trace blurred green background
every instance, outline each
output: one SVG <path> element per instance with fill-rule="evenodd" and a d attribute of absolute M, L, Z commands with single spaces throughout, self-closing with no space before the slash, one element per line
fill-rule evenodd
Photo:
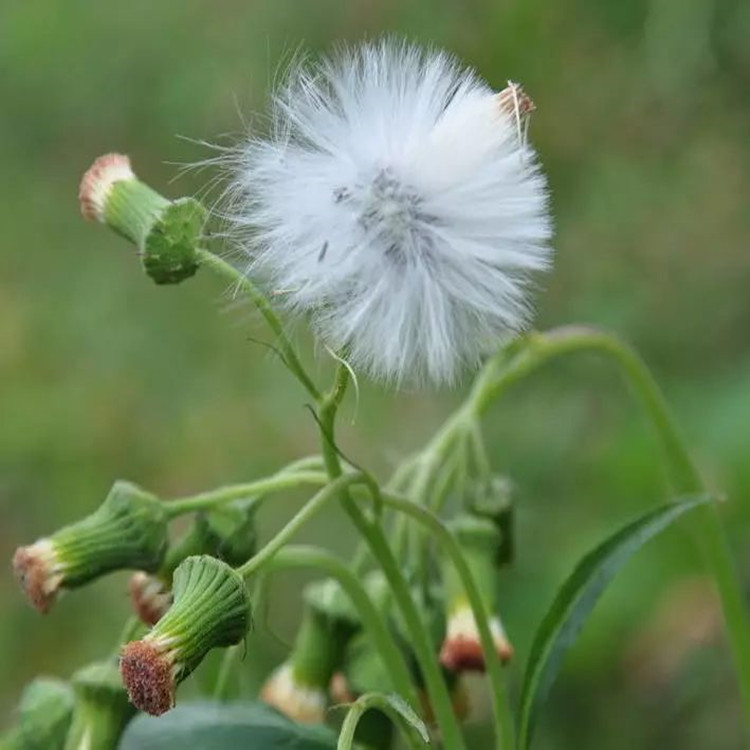
<path fill-rule="evenodd" d="M 750 209 L 750 3 L 739 0 L 163 0 L 110 1 L 0 0 L 0 556 L 8 561 L 14 549 L 91 510 L 120 476 L 169 497 L 260 474 L 315 448 L 315 430 L 299 388 L 254 337 L 268 337 L 250 310 L 231 303 L 222 284 L 204 274 L 178 288 L 157 288 L 146 279 L 125 242 L 79 218 L 76 196 L 78 178 L 95 156 L 114 149 L 130 154 L 140 175 L 171 196 L 199 191 L 212 174 L 192 174 L 171 183 L 181 164 L 211 155 L 189 139 L 215 140 L 264 108 L 270 84 L 291 54 L 391 32 L 452 49 L 500 89 L 508 78 L 522 82 L 539 107 L 530 130 L 550 177 L 557 228 L 557 265 L 540 297 L 539 326 L 591 321 L 623 335 L 641 350 L 661 380 L 710 484 L 727 491 L 726 523 L 745 583 L 750 579 Z M 564 669 L 539 728 L 538 748 L 741 748 L 737 697 L 712 598 L 701 581 L 694 538 L 676 529 L 640 554 L 609 590 Z M 619 523 L 663 498 L 666 488 L 655 441 L 609 364 L 584 357 L 556 364 L 520 387 L 493 410 L 485 426 L 494 462 L 517 482 L 520 507 L 519 560 L 505 576 L 505 622 L 518 651 L 511 673 L 516 688 L 534 628 L 562 578 L 585 550 Z M 112 648 L 126 612 L 125 576 L 115 576 L 67 597 L 45 618 L 26 607 L 6 563 L 0 576 L 0 722 L 6 723 L 21 685 L 38 672 L 63 675 Z M 393 394 L 364 382 L 358 411 L 347 401 L 341 440 L 347 453 L 385 474 L 401 454 L 422 444 L 461 397 L 461 392 Z M 298 616 L 299 576 L 278 579 L 268 614 L 274 631 L 289 640 Z M 356 539 L 335 510 L 311 525 L 304 538 L 348 552 Z M 283 646 L 265 637 L 251 639 L 245 670 L 262 674 L 284 655 Z M 303 497 L 281 497 L 265 509 L 261 523 L 267 532 L 289 515 Z M 330 372 L 300 329 L 299 340 L 322 377 Z"/>

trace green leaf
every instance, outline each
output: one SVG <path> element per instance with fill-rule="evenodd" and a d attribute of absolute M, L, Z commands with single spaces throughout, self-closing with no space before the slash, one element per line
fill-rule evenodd
<path fill-rule="evenodd" d="M 714 500 L 711 496 L 704 495 L 661 507 L 645 514 L 618 531 L 584 557 L 561 588 L 536 633 L 528 661 L 521 701 L 518 748 L 524 750 L 529 748 L 538 711 L 548 694 L 556 678 L 566 654 L 575 641 L 585 621 L 609 583 L 629 558 L 647 542 L 684 514 L 697 506 Z"/>
<path fill-rule="evenodd" d="M 273 709 L 259 702 L 245 703 L 201 702 L 186 702 L 161 717 L 139 716 L 130 724 L 121 741 L 119 750 L 225 750 L 232 748 L 247 750 L 333 750 L 336 746 L 336 735 L 325 727 L 300 725 L 288 719 Z"/>

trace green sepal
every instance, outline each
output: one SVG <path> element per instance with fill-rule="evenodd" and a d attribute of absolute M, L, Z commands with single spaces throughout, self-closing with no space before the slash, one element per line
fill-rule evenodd
<path fill-rule="evenodd" d="M 75 588 L 113 570 L 130 569 L 154 572 L 161 566 L 167 546 L 167 518 L 163 504 L 155 497 L 130 482 L 117 481 L 100 507 L 89 516 L 56 532 L 50 538 L 63 578 L 62 587 Z"/>
<path fill-rule="evenodd" d="M 470 492 L 468 503 L 468 509 L 473 515 L 491 520 L 500 534 L 500 543 L 497 550 L 496 561 L 497 565 L 506 565 L 512 563 L 515 558 L 515 505 L 513 499 L 513 484 L 506 476 L 494 475 L 473 485 Z"/>
<path fill-rule="evenodd" d="M 193 198 L 182 198 L 168 204 L 160 213 L 148 232 L 142 247 L 142 263 L 146 272 L 154 282 L 161 285 L 178 283 L 194 275 L 199 267 L 196 251 L 203 239 L 203 232 L 207 217 L 207 212 L 204 206 Z"/>
<path fill-rule="evenodd" d="M 304 592 L 305 608 L 302 619 L 289 660 L 295 680 L 299 684 L 326 690 L 333 674 L 342 664 L 347 644 L 361 626 L 360 617 L 336 580 L 328 579 L 307 585 Z"/>
<path fill-rule="evenodd" d="M 498 572 L 496 563 L 498 551 L 501 541 L 501 535 L 495 524 L 490 520 L 467 514 L 461 514 L 447 524 L 455 536 L 465 560 L 471 572 L 484 603 L 491 612 L 495 610 L 497 603 L 496 599 Z M 451 560 L 442 559 L 442 575 L 448 616 L 456 609 L 467 605 L 467 599 L 462 582 Z"/>
<path fill-rule="evenodd" d="M 171 643 L 169 648 L 178 667 L 177 682 L 185 679 L 198 665 L 212 648 L 232 646 L 243 640 L 251 622 L 250 599 L 243 579 L 237 572 L 224 562 L 206 555 L 188 557 L 175 569 L 172 584 L 174 603 L 146 637 L 146 641 Z"/>
<path fill-rule="evenodd" d="M 96 748 L 102 750 L 113 750 L 117 747 L 120 737 L 131 718 L 135 715 L 136 710 L 129 702 L 115 662 L 100 662 L 84 667 L 73 675 L 72 680 L 75 691 L 76 701 L 73 721 L 66 746 L 66 750 L 77 750 L 82 747 Z"/>

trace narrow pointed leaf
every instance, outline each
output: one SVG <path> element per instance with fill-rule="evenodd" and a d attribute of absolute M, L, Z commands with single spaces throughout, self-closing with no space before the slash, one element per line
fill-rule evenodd
<path fill-rule="evenodd" d="M 539 709 L 546 698 L 556 678 L 566 654 L 574 643 L 587 618 L 612 579 L 636 551 L 688 511 L 714 499 L 708 495 L 700 495 L 648 512 L 618 531 L 584 557 L 563 585 L 537 630 L 528 660 L 521 700 L 518 741 L 518 750 L 528 750 Z"/>

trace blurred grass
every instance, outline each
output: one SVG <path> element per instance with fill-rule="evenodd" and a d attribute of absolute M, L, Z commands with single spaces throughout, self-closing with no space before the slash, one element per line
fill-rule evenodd
<path fill-rule="evenodd" d="M 124 242 L 79 219 L 76 202 L 77 179 L 95 156 L 110 149 L 128 152 L 142 177 L 174 195 L 199 191 L 203 176 L 189 175 L 168 186 L 181 164 L 206 157 L 205 149 L 175 136 L 210 140 L 241 129 L 241 117 L 261 110 L 278 69 L 298 50 L 323 51 L 333 43 L 391 32 L 452 49 L 499 88 L 509 79 L 522 81 L 538 105 L 531 131 L 550 176 L 557 227 L 558 264 L 540 297 L 540 326 L 581 320 L 606 326 L 632 341 L 655 368 L 711 484 L 730 493 L 724 516 L 746 582 L 750 573 L 750 461 L 750 252 L 750 94 L 750 6 L 741 0 L 506 0 L 240 0 L 114 3 L 1 0 L 0 15 L 0 554 L 8 561 L 14 548 L 92 509 L 116 477 L 126 477 L 168 497 L 259 474 L 314 448 L 314 426 L 303 407 L 304 396 L 254 337 L 267 337 L 249 310 L 230 304 L 220 284 L 203 275 L 175 290 L 148 284 Z M 511 670 L 517 680 L 536 624 L 558 584 L 582 552 L 616 524 L 663 496 L 664 484 L 654 440 L 609 366 L 583 357 L 559 364 L 523 385 L 492 413 L 486 428 L 495 464 L 516 479 L 520 504 L 520 560 L 506 577 L 505 616 L 520 656 Z M 625 656 L 677 581 L 700 570 L 694 542 L 677 529 L 628 567 L 605 598 L 566 667 L 543 721 L 539 748 L 739 748 L 737 697 L 722 642 L 700 644 L 666 685 L 643 684 Z M 0 717 L 7 717 L 22 684 L 38 671 L 63 675 L 111 647 L 127 609 L 121 575 L 65 598 L 46 619 L 25 606 L 7 567 L 0 577 Z M 356 422 L 341 432 L 346 452 L 384 472 L 404 452 L 421 444 L 460 397 L 460 393 L 391 394 L 364 383 Z M 280 577 L 271 602 L 272 625 L 287 639 L 293 634 L 300 578 Z M 346 551 L 356 540 L 334 511 L 312 526 L 306 538 Z M 283 650 L 267 638 L 251 639 L 249 662 L 267 669 Z M 281 498 L 263 519 L 271 530 L 303 499 Z M 312 346 L 301 331 L 300 339 L 312 361 Z"/>

